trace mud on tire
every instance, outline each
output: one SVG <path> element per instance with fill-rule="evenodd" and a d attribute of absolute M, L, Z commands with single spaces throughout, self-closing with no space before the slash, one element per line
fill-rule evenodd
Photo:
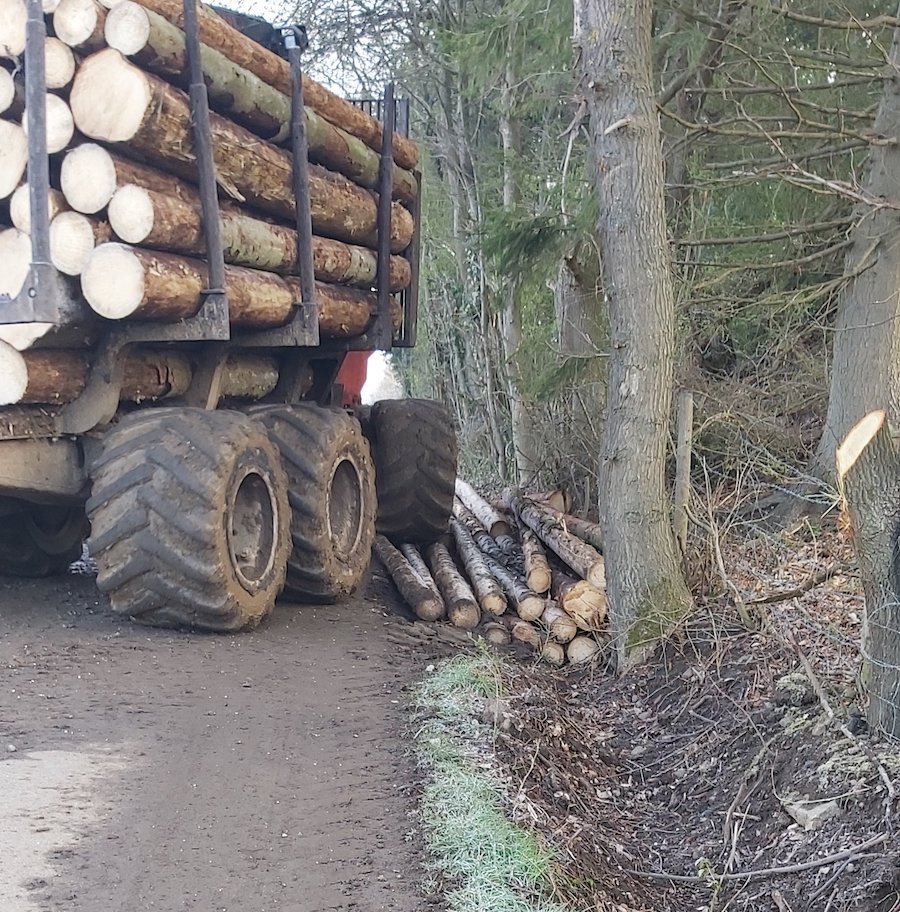
<path fill-rule="evenodd" d="M 91 467 L 93 491 L 86 508 L 93 528 L 88 548 L 98 564 L 98 587 L 109 595 L 113 610 L 146 624 L 228 632 L 254 626 L 271 610 L 283 584 L 290 545 L 287 482 L 278 451 L 257 424 L 238 412 L 165 407 L 132 414 L 106 435 L 101 454 Z"/>
<path fill-rule="evenodd" d="M 285 596 L 303 601 L 331 604 L 349 595 L 357 588 L 369 564 L 375 531 L 376 498 L 373 466 L 368 442 L 362 435 L 358 421 L 342 411 L 309 405 L 258 407 L 250 412 L 267 430 L 271 439 L 279 448 L 288 478 L 292 518 L 291 533 L 293 548 L 289 559 Z"/>
<path fill-rule="evenodd" d="M 427 543 L 434 541 L 447 531 L 453 503 L 457 466 L 457 441 L 451 418 L 442 404 L 431 400 L 407 399 L 375 402 L 368 422 L 374 448 L 378 502 L 377 529 L 394 542 Z"/>
<path fill-rule="evenodd" d="M 11 511 L 0 516 L 0 575 L 36 578 L 62 574 L 82 556 L 82 546 L 88 530 L 84 508 L 81 504 L 69 506 L 54 506 L 17 502 L 6 502 Z"/>

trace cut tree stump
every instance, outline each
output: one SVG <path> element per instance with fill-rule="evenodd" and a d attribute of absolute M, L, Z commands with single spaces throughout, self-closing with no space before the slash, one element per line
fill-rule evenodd
<path fill-rule="evenodd" d="M 290 71 L 288 62 L 245 36 L 207 7 L 200 5 L 198 9 L 199 34 L 201 42 L 219 51 L 226 57 L 286 95 L 291 94 Z M 383 131 L 381 123 L 347 100 L 335 95 L 304 74 L 303 79 L 303 93 L 305 104 L 312 108 L 326 120 L 361 139 L 375 151 L 380 151 Z M 182 0 L 142 0 L 142 4 L 178 27 L 184 28 Z M 401 167 L 412 170 L 418 163 L 418 150 L 415 143 L 395 132 L 393 139 L 394 158 Z"/>
<path fill-rule="evenodd" d="M 388 571 L 404 600 L 417 616 L 426 621 L 437 621 L 444 615 L 444 605 L 439 596 L 421 581 L 402 553 L 398 550 L 383 535 L 376 535 L 373 548 L 379 559 Z"/>
<path fill-rule="evenodd" d="M 467 574 L 482 610 L 488 615 L 499 616 L 506 611 L 507 601 L 501 587 L 491 572 L 480 549 L 468 529 L 457 518 L 451 518 L 450 526 L 456 545 L 457 551 L 465 567 Z"/>
<path fill-rule="evenodd" d="M 79 68 L 69 95 L 77 128 L 89 138 L 120 145 L 187 180 L 196 180 L 196 166 L 188 100 L 184 93 L 129 63 L 119 52 L 108 48 L 87 58 Z M 232 198 L 268 214 L 288 220 L 295 219 L 291 155 L 216 114 L 210 116 L 212 146 L 219 184 Z M 373 248 L 377 246 L 376 194 L 352 183 L 349 179 L 316 165 L 309 166 L 309 180 L 314 233 Z M 398 203 L 392 203 L 391 246 L 393 253 L 408 248 L 414 230 L 412 215 Z"/>
<path fill-rule="evenodd" d="M 205 254 L 205 240 L 199 196 L 194 196 L 186 186 L 177 197 L 132 184 L 127 184 L 116 191 L 109 203 L 107 216 L 114 233 L 124 242 L 169 252 L 199 256 Z M 262 221 L 233 207 L 221 211 L 221 233 L 226 263 L 280 273 L 299 274 L 297 229 Z M 331 239 L 313 236 L 313 259 L 316 278 L 322 281 L 371 289 L 376 281 L 377 257 L 373 251 Z M 403 257 L 392 256 L 390 267 L 391 292 L 399 292 L 411 282 L 411 267 Z"/>
<path fill-rule="evenodd" d="M 480 624 L 480 610 L 474 594 L 466 581 L 459 572 L 447 548 L 439 541 L 428 546 L 425 556 L 445 603 L 449 620 L 455 626 L 471 630 Z"/>
<path fill-rule="evenodd" d="M 271 142 L 281 145 L 290 138 L 291 103 L 290 93 L 282 93 L 224 56 L 220 51 L 201 44 L 201 63 L 212 107 Z M 184 34 L 179 28 L 156 13 L 131 0 L 124 0 L 111 10 L 104 25 L 107 44 L 135 61 L 140 68 L 151 72 L 187 89 L 188 71 Z M 344 175 L 364 187 L 377 190 L 381 157 L 361 140 L 327 121 L 306 106 L 306 135 L 311 159 Z M 396 166 L 393 173 L 394 196 L 411 205 L 417 196 L 417 182 L 412 173 Z"/>

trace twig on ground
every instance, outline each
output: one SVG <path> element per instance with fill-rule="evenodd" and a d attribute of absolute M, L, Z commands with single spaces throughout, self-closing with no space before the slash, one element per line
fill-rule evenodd
<path fill-rule="evenodd" d="M 801 584 L 791 589 L 770 593 L 762 597 L 746 600 L 747 605 L 763 605 L 776 603 L 798 597 L 838 575 L 851 568 L 852 564 L 844 562 L 835 562 L 827 568 L 810 576 Z"/>

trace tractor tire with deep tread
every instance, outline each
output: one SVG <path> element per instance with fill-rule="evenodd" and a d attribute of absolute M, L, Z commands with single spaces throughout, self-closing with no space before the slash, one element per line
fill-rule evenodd
<path fill-rule="evenodd" d="M 131 414 L 105 435 L 101 454 L 91 467 L 93 489 L 87 508 L 92 527 L 89 549 L 98 564 L 98 587 L 109 595 L 113 611 L 154 626 L 185 627 L 221 632 L 253 627 L 270 612 L 284 583 L 290 542 L 287 481 L 277 449 L 258 425 L 241 413 L 190 408 L 159 408 Z"/>
<path fill-rule="evenodd" d="M 250 412 L 267 430 L 271 440 L 279 447 L 288 477 L 293 548 L 289 559 L 285 596 L 306 602 L 333 603 L 344 599 L 358 587 L 370 562 L 377 506 L 374 471 L 369 445 L 356 419 L 340 410 L 304 404 L 292 406 L 259 406 Z"/>
<path fill-rule="evenodd" d="M 458 446 L 452 421 L 444 405 L 431 399 L 380 400 L 371 407 L 370 428 L 375 460 L 378 501 L 377 530 L 393 542 L 423 544 L 435 541 L 447 532 L 452 509 L 457 468 Z"/>
<path fill-rule="evenodd" d="M 83 505 L 67 506 L 50 506 L 21 502 L 19 508 L 0 517 L 0 575 L 34 578 L 65 574 L 70 565 L 81 558 L 88 527 Z"/>

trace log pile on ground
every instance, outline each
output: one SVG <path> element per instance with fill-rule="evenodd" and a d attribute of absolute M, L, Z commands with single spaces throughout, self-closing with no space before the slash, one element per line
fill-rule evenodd
<path fill-rule="evenodd" d="M 607 597 L 599 526 L 556 508 L 569 506 L 562 498 L 506 490 L 499 502 L 490 502 L 464 481 L 459 481 L 448 535 L 422 552 L 406 543 L 398 549 L 380 535 L 375 550 L 408 606 L 418 618 L 430 621 L 445 620 L 456 627 L 469 630 L 496 647 L 514 643 L 525 645 L 536 657 L 555 666 L 584 664 L 600 653 L 606 637 Z"/>
<path fill-rule="evenodd" d="M 45 44 L 46 104 L 51 183 L 48 205 L 51 262 L 72 281 L 84 300 L 83 314 L 71 317 L 81 327 L 102 326 L 102 320 L 176 322 L 197 314 L 208 286 L 205 238 L 187 76 L 189 71 L 181 0 L 56 0 L 44 4 L 49 38 Z M 219 197 L 231 323 L 245 333 L 289 324 L 300 301 L 300 265 L 293 184 L 290 69 L 286 60 L 233 29 L 209 7 L 198 7 L 202 67 L 211 109 L 211 145 Z M 315 273 L 320 335 L 325 339 L 360 337 L 370 330 L 377 312 L 378 240 L 378 194 L 383 126 L 368 113 L 303 76 Z M 24 103 L 25 0 L 2 0 L 0 7 L 0 292 L 14 296 L 23 289 L 32 262 L 30 198 L 27 180 L 27 114 Z M 412 270 L 407 255 L 416 227 L 418 149 L 412 141 L 395 133 L 388 275 L 394 297 L 411 284 Z M 74 376 L 63 375 L 49 403 L 72 400 L 84 378 L 78 370 Z M 82 349 L 60 362 L 61 367 L 90 363 L 90 350 Z M 391 318 L 396 331 L 402 320 L 398 297 L 391 298 Z M 26 385 L 29 404 L 44 386 L 40 378 Z M 97 337 L 89 331 L 65 336 L 89 340 Z M 9 405 L 13 387 L 0 393 Z"/>

